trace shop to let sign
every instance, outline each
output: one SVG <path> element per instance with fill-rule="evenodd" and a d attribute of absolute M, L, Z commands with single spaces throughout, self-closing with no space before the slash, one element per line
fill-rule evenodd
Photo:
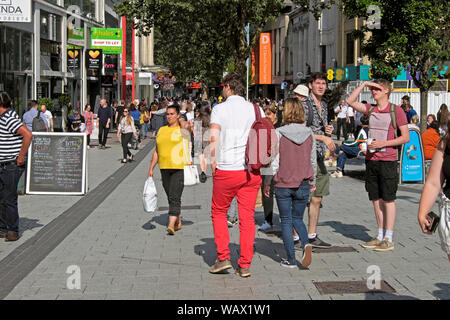
<path fill-rule="evenodd" d="M 102 49 L 104 54 L 122 54 L 122 29 L 118 28 L 91 28 L 91 48 L 96 49 Z"/>
<path fill-rule="evenodd" d="M 0 22 L 23 22 L 27 23 L 31 22 L 31 0 L 0 0 Z"/>

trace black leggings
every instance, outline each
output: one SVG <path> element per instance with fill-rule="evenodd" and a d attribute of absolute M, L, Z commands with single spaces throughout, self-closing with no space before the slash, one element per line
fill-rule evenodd
<path fill-rule="evenodd" d="M 162 179 L 163 187 L 166 193 L 168 199 L 169 207 L 169 216 L 174 216 L 178 217 L 181 213 L 181 198 L 184 187 L 184 169 L 160 169 Z"/>
<path fill-rule="evenodd" d="M 133 133 L 131 132 L 129 133 L 122 133 L 121 136 L 121 140 L 123 152 L 123 159 L 127 159 L 127 155 L 130 156 L 132 155 L 128 147 L 128 143 L 129 143 L 132 137 Z"/>
<path fill-rule="evenodd" d="M 268 199 L 264 194 L 264 183 L 261 184 L 262 199 L 264 211 L 264 216 L 266 221 L 271 225 L 273 224 L 273 215 L 274 195 L 274 185 L 273 178 L 270 187 L 270 194 Z M 262 176 L 263 178 L 263 182 L 264 180 L 264 176 Z"/>
<path fill-rule="evenodd" d="M 87 134 L 87 146 L 91 145 L 90 144 L 90 134 Z"/>

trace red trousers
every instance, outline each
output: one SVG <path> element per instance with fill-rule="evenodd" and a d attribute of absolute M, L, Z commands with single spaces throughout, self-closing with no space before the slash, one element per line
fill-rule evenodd
<path fill-rule="evenodd" d="M 239 171 L 224 171 L 217 169 L 213 179 L 213 191 L 211 211 L 215 241 L 217 249 L 218 259 L 222 261 L 230 258 L 229 239 L 229 233 L 227 221 L 227 212 L 234 197 L 237 197 L 239 217 L 240 243 L 240 256 L 238 263 L 241 268 L 249 268 L 253 257 L 253 249 L 255 234 L 255 222 L 254 217 L 255 205 L 258 191 L 261 185 L 262 180 L 260 175 L 252 174 L 245 170 Z"/>

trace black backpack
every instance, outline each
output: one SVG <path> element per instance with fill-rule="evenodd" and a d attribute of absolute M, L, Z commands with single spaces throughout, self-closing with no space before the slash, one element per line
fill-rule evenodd
<path fill-rule="evenodd" d="M 32 131 L 35 132 L 47 132 L 47 129 L 44 121 L 40 116 L 41 111 L 38 111 L 38 112 L 37 116 L 33 119 L 32 124 Z"/>

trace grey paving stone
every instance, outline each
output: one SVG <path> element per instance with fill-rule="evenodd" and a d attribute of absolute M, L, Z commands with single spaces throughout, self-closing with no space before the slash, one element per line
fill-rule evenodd
<path fill-rule="evenodd" d="M 415 215 L 420 194 L 418 186 L 410 186 L 414 191 L 403 189 L 398 193 L 396 226 L 394 237 L 396 248 L 393 252 L 381 253 L 363 249 L 359 244 L 376 235 L 377 228 L 372 206 L 367 199 L 363 181 L 347 177 L 330 180 L 331 195 L 324 198 L 319 220 L 318 233 L 322 239 L 335 245 L 354 247 L 358 252 L 346 253 L 313 253 L 313 262 L 308 270 L 287 270 L 279 266 L 280 259 L 285 256 L 282 240 L 256 231 L 255 252 L 251 268 L 252 277 L 244 280 L 233 274 L 213 275 L 207 271 L 216 259 L 214 237 L 210 214 L 211 202 L 211 178 L 207 183 L 184 189 L 182 205 L 201 205 L 201 210 L 183 210 L 183 229 L 172 237 L 166 236 L 167 213 L 163 211 L 149 214 L 143 212 L 141 194 L 150 159 L 148 154 L 143 161 L 132 171 L 97 209 L 70 234 L 21 282 L 15 287 L 7 298 L 23 298 L 36 299 L 50 297 L 61 299 L 140 299 L 180 299 L 209 300 L 213 299 L 260 300 L 281 299 L 285 300 L 398 299 L 450 299 L 448 280 L 450 276 L 447 259 L 440 247 L 438 238 L 421 235 Z M 376 265 L 380 267 L 383 279 L 396 289 L 397 294 L 321 296 L 312 281 L 324 281 L 365 280 L 368 275 L 366 271 L 369 265 Z M 78 292 L 65 289 L 66 267 L 76 263 L 81 267 L 82 289 Z M 229 228 L 232 263 L 236 268 L 238 256 L 239 228 Z M 167 206 L 167 199 L 162 188 L 158 170 L 156 170 L 156 183 L 159 194 L 158 206 Z M 50 199 L 34 197 L 26 200 L 40 206 Z M 260 224 L 264 218 L 261 208 L 256 208 L 255 221 Z M 52 219 L 43 212 L 35 215 L 45 224 Z M 113 163 L 105 155 L 98 152 L 99 158 L 89 160 Z M 360 164 L 349 164 L 349 170 L 360 170 Z M 275 205 L 275 225 L 279 227 L 278 213 Z M 53 207 L 60 213 L 64 211 L 63 205 Z M 361 197 L 360 201 L 345 201 L 356 196 Z M 120 164 L 112 164 L 111 169 L 119 168 Z M 30 294 L 30 287 L 38 289 Z M 114 152 L 121 153 L 118 145 Z M 30 234 L 39 227 L 25 232 Z"/>

